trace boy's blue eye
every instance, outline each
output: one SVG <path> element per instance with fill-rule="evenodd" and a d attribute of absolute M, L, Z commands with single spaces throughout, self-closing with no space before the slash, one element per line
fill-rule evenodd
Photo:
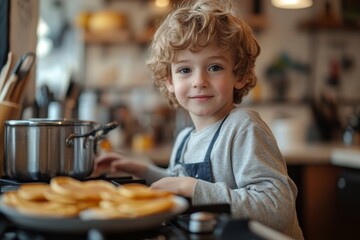
<path fill-rule="evenodd" d="M 190 73 L 191 72 L 189 68 L 182 68 L 177 71 L 180 73 L 184 73 L 182 74 Z"/>
<path fill-rule="evenodd" d="M 219 71 L 223 69 L 223 68 L 217 65 L 214 65 L 210 67 L 209 70 L 212 71 Z"/>

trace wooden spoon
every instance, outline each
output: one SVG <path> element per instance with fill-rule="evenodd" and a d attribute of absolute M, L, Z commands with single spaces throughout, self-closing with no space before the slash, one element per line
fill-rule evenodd
<path fill-rule="evenodd" d="M 9 71 L 13 66 L 13 56 L 12 52 L 9 52 L 8 55 L 6 64 L 3 67 L 1 71 L 0 78 L 0 91 L 2 90 L 5 84 L 6 80 L 7 79 L 8 79 L 10 75 L 10 71 Z"/>

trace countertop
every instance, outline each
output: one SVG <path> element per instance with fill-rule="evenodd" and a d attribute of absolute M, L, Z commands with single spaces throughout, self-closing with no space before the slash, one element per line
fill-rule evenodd
<path fill-rule="evenodd" d="M 280 149 L 288 165 L 307 165 L 330 164 L 340 166 L 358 168 L 360 169 L 360 146 L 347 146 L 340 143 L 322 143 L 316 142 L 318 143 L 306 143 L 295 146 L 291 148 Z M 154 163 L 160 166 L 165 167 L 167 166 L 171 151 L 172 145 L 165 145 L 142 153 L 150 158 Z"/>
<path fill-rule="evenodd" d="M 360 168 L 360 146 L 349 146 L 338 143 L 306 143 L 306 144 L 294 147 L 290 149 L 282 150 L 282 153 L 288 165 L 302 165 L 311 164 L 313 165 L 318 164 L 329 164 L 343 167 Z"/>
<path fill-rule="evenodd" d="M 360 147 L 356 147 L 358 148 L 337 148 L 333 149 L 330 161 L 334 165 L 345 167 L 360 169 Z"/>
<path fill-rule="evenodd" d="M 307 142 L 306 144 L 300 145 L 290 148 L 284 149 L 280 149 L 288 165 L 317 164 L 326 164 L 330 163 L 331 154 L 334 147 L 339 145 L 334 144 L 324 143 L 315 143 L 311 144 Z"/>

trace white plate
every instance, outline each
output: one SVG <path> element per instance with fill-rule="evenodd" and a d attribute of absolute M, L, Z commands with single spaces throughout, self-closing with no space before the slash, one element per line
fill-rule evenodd
<path fill-rule="evenodd" d="M 27 215 L 20 213 L 14 208 L 10 207 L 3 203 L 2 198 L 0 198 L 0 210 L 8 219 L 14 223 L 27 228 L 30 229 L 49 232 L 60 232 L 83 233 L 87 232 L 91 229 L 96 229 L 102 232 L 127 232 L 137 230 L 145 230 L 154 228 L 160 226 L 164 221 L 168 220 L 185 211 L 188 207 L 188 202 L 183 197 L 175 197 L 175 206 L 170 211 L 149 216 L 136 218 L 124 219 L 91 220 L 83 220 L 79 218 L 55 218 L 39 216 Z"/>

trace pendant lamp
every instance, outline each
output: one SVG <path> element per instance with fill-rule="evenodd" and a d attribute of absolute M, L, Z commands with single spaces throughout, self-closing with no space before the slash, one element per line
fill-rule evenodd
<path fill-rule="evenodd" d="M 299 9 L 306 8 L 312 6 L 313 2 L 312 0 L 271 0 L 272 5 L 279 8 L 288 9 Z"/>

